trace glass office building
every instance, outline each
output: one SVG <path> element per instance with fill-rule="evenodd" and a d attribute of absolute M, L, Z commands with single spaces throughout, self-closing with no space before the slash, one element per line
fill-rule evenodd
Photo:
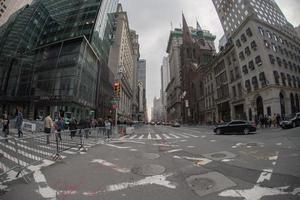
<path fill-rule="evenodd" d="M 85 118 L 95 113 L 99 116 L 104 116 L 110 108 L 110 98 L 112 94 L 112 83 L 114 78 L 107 65 L 109 50 L 112 40 L 111 36 L 114 26 L 113 13 L 116 11 L 118 0 L 79 0 L 75 1 L 63 0 L 34 0 L 32 4 L 21 9 L 11 16 L 7 23 L 0 28 L 0 98 L 1 105 L 0 112 L 8 111 L 11 115 L 17 106 L 23 107 L 25 116 L 31 118 L 43 117 L 48 110 L 52 113 L 62 111 L 72 112 L 75 118 Z"/>

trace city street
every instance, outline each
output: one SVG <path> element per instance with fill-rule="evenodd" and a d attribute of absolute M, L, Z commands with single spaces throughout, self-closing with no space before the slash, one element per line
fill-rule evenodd
<path fill-rule="evenodd" d="M 133 134 L 124 136 L 116 136 L 110 141 L 87 141 L 88 151 L 65 152 L 62 160 L 55 162 L 47 160 L 37 166 L 27 169 L 29 182 L 25 183 L 24 179 L 19 179 L 0 185 L 2 189 L 0 199 L 7 200 L 50 199 L 76 200 L 89 199 L 114 200 L 151 200 L 155 199 L 168 200 L 192 200 L 196 199 L 211 200 L 225 199 L 248 200 L 295 200 L 300 198 L 300 128 L 285 130 L 275 128 L 265 129 L 259 129 L 256 134 L 244 135 L 215 135 L 210 127 L 185 127 L 175 128 L 167 126 L 152 126 L 148 125 L 135 129 Z M 34 154 L 34 150 L 27 148 L 21 149 L 29 154 Z"/>

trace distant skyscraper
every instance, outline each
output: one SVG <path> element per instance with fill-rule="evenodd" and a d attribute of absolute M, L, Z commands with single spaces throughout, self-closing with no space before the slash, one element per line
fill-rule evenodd
<path fill-rule="evenodd" d="M 137 74 L 138 78 L 137 78 L 139 89 L 139 102 L 138 100 L 139 108 L 139 120 L 143 120 L 147 121 L 147 116 L 146 97 L 146 60 L 142 59 L 141 58 L 138 62 Z"/>
<path fill-rule="evenodd" d="M 0 26 L 6 22 L 11 15 L 24 6 L 31 3 L 33 1 L 31 0 L 0 0 Z"/>
<path fill-rule="evenodd" d="M 215 6 L 227 38 L 229 38 L 240 26 L 247 18 L 248 16 L 252 16 L 259 20 L 260 20 L 270 25 L 278 28 L 283 31 L 293 35 L 295 34 L 293 27 L 287 20 L 281 10 L 278 6 L 274 0 L 230 0 L 232 1 L 226 0 L 212 0 Z"/>

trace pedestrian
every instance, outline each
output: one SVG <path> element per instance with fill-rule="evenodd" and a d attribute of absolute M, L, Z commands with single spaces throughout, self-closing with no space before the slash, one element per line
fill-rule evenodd
<path fill-rule="evenodd" d="M 64 130 L 64 123 L 65 125 L 63 118 L 59 116 L 59 117 L 56 123 L 55 122 L 56 131 L 57 135 L 60 140 L 61 141 L 62 141 L 61 132 L 62 131 Z"/>
<path fill-rule="evenodd" d="M 46 144 L 50 144 L 50 138 L 51 130 L 53 126 L 53 121 L 50 115 L 50 113 L 48 113 L 46 118 L 44 120 L 44 131 L 47 135 L 46 136 Z"/>
<path fill-rule="evenodd" d="M 22 127 L 23 121 L 23 113 L 22 113 L 20 108 L 17 109 L 16 119 L 16 123 L 15 125 L 17 129 L 18 133 L 18 138 L 22 137 L 21 136 L 23 137 Z"/>
<path fill-rule="evenodd" d="M 276 119 L 277 127 L 280 127 L 280 124 L 281 118 L 279 114 L 277 114 Z"/>
<path fill-rule="evenodd" d="M 5 114 L 3 115 L 2 126 L 3 124 L 2 130 L 4 134 L 5 139 L 6 138 L 8 137 L 9 133 L 9 124 L 10 122 L 7 114 Z M 4 141 L 8 142 L 7 138 L 6 140 Z"/>
<path fill-rule="evenodd" d="M 105 128 L 108 140 L 110 138 L 111 124 L 111 122 L 110 121 L 106 119 L 104 123 L 105 124 Z"/>
<path fill-rule="evenodd" d="M 277 125 L 276 120 L 276 115 L 275 112 L 272 118 L 272 122 L 274 129 Z"/>
<path fill-rule="evenodd" d="M 73 118 L 70 122 L 69 125 L 71 139 L 73 139 L 74 135 L 75 137 L 77 127 L 77 123 L 76 119 Z"/>

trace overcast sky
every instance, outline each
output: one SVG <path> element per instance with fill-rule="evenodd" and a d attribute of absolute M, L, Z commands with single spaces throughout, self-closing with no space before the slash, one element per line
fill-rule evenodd
<path fill-rule="evenodd" d="M 150 113 L 153 102 L 153 98 L 160 96 L 161 81 L 160 78 L 160 69 L 163 57 L 166 55 L 166 50 L 168 39 L 172 24 L 173 28 L 181 26 L 181 14 L 184 13 L 189 26 L 196 26 L 196 20 L 198 20 L 203 29 L 207 29 L 217 36 L 216 43 L 216 48 L 220 38 L 223 34 L 223 30 L 213 5 L 212 0 L 119 0 L 123 4 L 123 8 L 128 14 L 130 28 L 136 30 L 139 35 L 139 38 L 141 57 L 147 60 L 147 96 L 148 112 Z M 286 17 L 294 26 L 298 26 L 300 23 L 300 0 L 276 0 Z"/>

